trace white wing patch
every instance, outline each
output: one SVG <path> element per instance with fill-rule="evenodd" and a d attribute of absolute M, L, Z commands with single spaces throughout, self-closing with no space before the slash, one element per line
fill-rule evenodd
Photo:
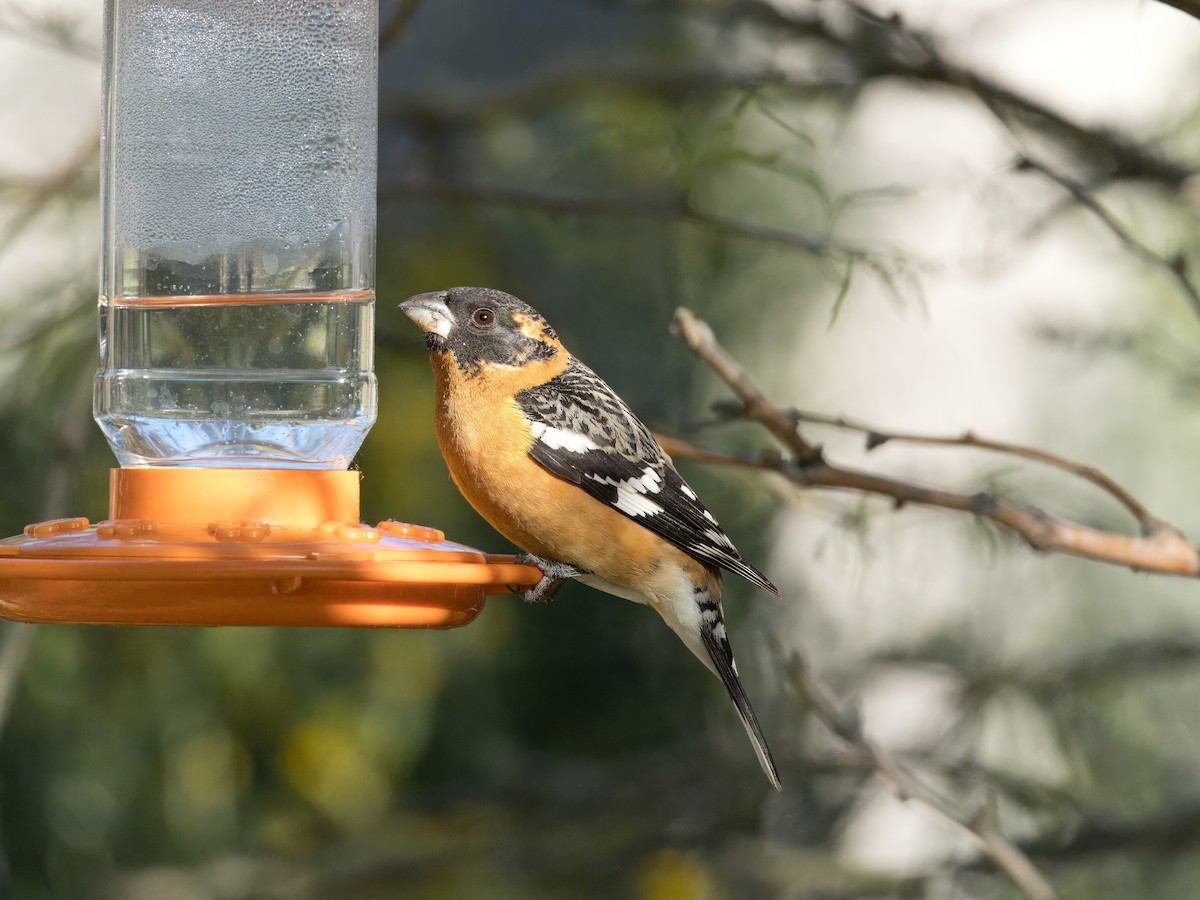
<path fill-rule="evenodd" d="M 656 494 L 662 489 L 662 478 L 652 466 L 646 466 L 641 476 L 622 480 L 617 480 L 610 477 L 588 474 L 587 477 L 595 481 L 612 485 L 617 488 L 616 508 L 627 515 L 635 517 L 657 515 L 664 512 L 664 507 L 650 498 L 647 494 Z"/>
<path fill-rule="evenodd" d="M 648 430 L 602 380 L 581 363 L 572 358 L 563 372 L 543 384 L 516 393 L 515 402 L 530 422 L 532 443 L 528 451 L 532 459 L 553 475 L 575 485 L 699 561 L 737 574 L 774 595 L 779 591 L 756 569 L 744 561 L 692 488 L 685 483 Z"/>
<path fill-rule="evenodd" d="M 531 425 L 531 430 L 535 439 L 546 445 L 549 449 L 562 450 L 580 454 L 599 449 L 598 445 L 587 436 L 578 432 L 554 427 L 535 420 Z"/>
<path fill-rule="evenodd" d="M 631 516 L 651 516 L 660 514 L 665 511 L 661 505 L 634 491 L 618 486 L 618 496 L 615 506 L 621 511 Z"/>
<path fill-rule="evenodd" d="M 720 531 L 712 529 L 706 529 L 704 534 L 707 539 L 717 546 L 733 550 L 733 546 L 730 540 Z"/>

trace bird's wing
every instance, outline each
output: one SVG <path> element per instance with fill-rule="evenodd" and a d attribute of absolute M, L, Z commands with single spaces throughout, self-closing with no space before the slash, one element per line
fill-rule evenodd
<path fill-rule="evenodd" d="M 564 372 L 544 384 L 519 392 L 514 399 L 531 423 L 534 442 L 529 452 L 532 458 L 551 473 L 573 483 L 697 559 L 728 570 L 777 595 L 777 588 L 755 568 L 744 561 L 723 530 L 676 470 L 649 431 L 609 386 L 584 365 L 573 358 Z"/>

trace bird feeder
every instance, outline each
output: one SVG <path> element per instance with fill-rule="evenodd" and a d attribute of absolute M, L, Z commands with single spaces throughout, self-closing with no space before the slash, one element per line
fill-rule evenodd
<path fill-rule="evenodd" d="M 376 418 L 377 398 L 373 362 L 377 74 L 377 1 L 314 3 L 304 0 L 106 0 L 101 157 L 100 350 L 93 411 L 121 466 L 111 472 L 108 518 L 71 518 L 29 525 L 22 536 L 0 540 L 0 617 L 27 621 L 104 624 L 454 626 L 476 617 L 487 595 L 537 582 L 539 570 L 448 541 L 436 529 L 387 521 L 373 527 L 359 523 L 359 472 L 347 468 Z"/>

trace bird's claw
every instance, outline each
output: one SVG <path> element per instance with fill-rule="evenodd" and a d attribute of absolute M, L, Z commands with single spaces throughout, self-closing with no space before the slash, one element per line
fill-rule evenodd
<path fill-rule="evenodd" d="M 543 576 L 537 584 L 530 588 L 526 588 L 510 585 L 509 590 L 527 602 L 534 603 L 546 603 L 552 601 L 567 579 L 574 578 L 588 573 L 584 570 L 563 562 L 542 558 L 532 554 L 522 553 L 516 557 L 515 563 L 522 565 L 531 565 L 541 570 Z"/>
<path fill-rule="evenodd" d="M 510 585 L 510 590 L 528 603 L 548 603 L 553 600 L 565 582 L 565 579 L 553 579 L 544 576 L 533 588 L 521 588 Z"/>

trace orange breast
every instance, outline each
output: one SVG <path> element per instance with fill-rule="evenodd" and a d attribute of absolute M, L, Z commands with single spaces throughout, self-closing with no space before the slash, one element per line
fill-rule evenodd
<path fill-rule="evenodd" d="M 440 446 L 454 481 L 466 499 L 495 529 L 523 550 L 584 568 L 617 585 L 643 587 L 663 570 L 699 566 L 696 561 L 632 519 L 587 494 L 583 489 L 546 471 L 527 454 L 534 440 L 528 422 L 512 397 L 515 392 L 554 376 L 545 372 L 526 372 L 531 366 L 465 377 L 451 359 L 435 357 L 438 399 L 437 430 Z M 517 386 L 513 383 L 519 374 L 531 382 Z M 566 359 L 549 362 L 561 372 Z"/>

